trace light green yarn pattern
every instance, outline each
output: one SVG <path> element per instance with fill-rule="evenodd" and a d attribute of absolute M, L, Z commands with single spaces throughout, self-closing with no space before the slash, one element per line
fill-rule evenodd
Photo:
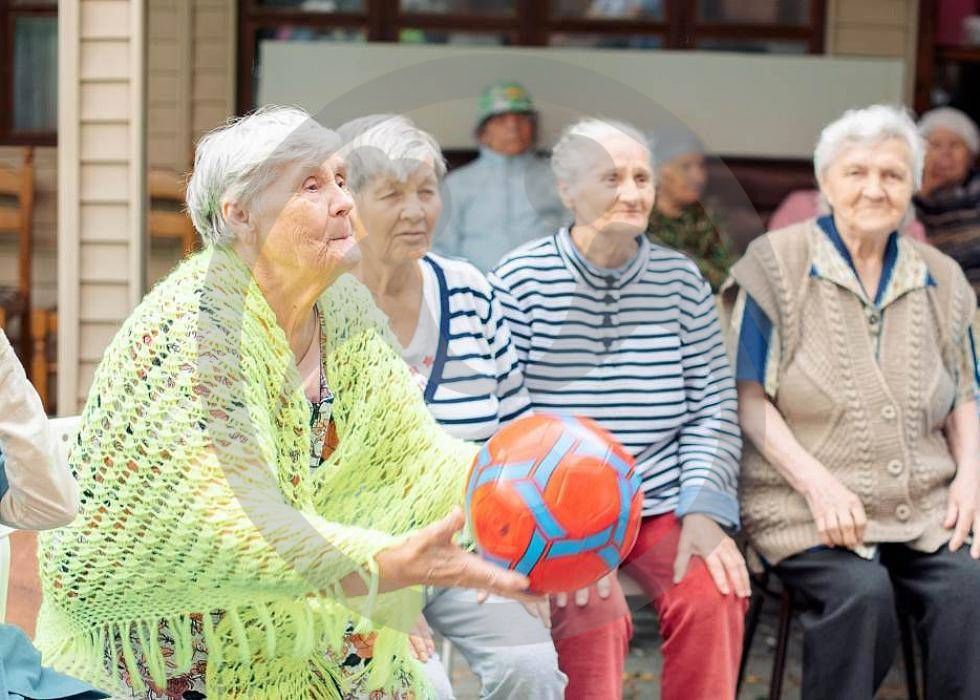
<path fill-rule="evenodd" d="M 462 499 L 465 476 L 477 448 L 448 436 L 434 423 L 392 342 L 386 321 L 363 286 L 346 274 L 320 299 L 325 365 L 340 446 L 318 470 L 309 470 L 309 412 L 287 340 L 248 270 L 233 252 L 217 247 L 187 260 L 144 299 L 111 343 L 96 374 L 70 461 L 82 491 L 82 511 L 72 526 L 44 535 L 39 551 L 44 597 L 37 640 L 47 664 L 110 689 L 119 686 L 115 668 L 104 660 L 122 653 L 131 677 L 138 677 L 129 634 L 136 629 L 154 684 L 165 685 L 165 666 L 155 631 L 163 620 L 175 634 L 178 672 L 184 672 L 191 659 L 190 614 L 204 614 L 209 697 L 332 698 L 338 670 L 324 660 L 325 648 L 337 648 L 351 619 L 359 632 L 378 631 L 369 683 L 383 691 L 400 667 L 422 677 L 409 653 L 406 634 L 423 605 L 419 589 L 376 595 L 377 579 L 374 555 L 414 530 L 441 518 Z M 352 571 L 361 573 L 373 593 L 346 602 L 337 583 Z M 210 612 L 221 612 L 218 624 L 212 626 Z"/>

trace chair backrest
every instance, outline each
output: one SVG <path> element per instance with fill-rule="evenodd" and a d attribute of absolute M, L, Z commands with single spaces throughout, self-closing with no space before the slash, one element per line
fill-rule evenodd
<path fill-rule="evenodd" d="M 185 256 L 196 248 L 196 233 L 191 220 L 183 210 L 185 198 L 185 183 L 177 173 L 164 170 L 150 170 L 147 177 L 147 186 L 150 203 L 147 226 L 149 238 L 168 239 L 175 239 L 181 242 L 182 251 Z"/>
<path fill-rule="evenodd" d="M 32 147 L 24 148 L 22 166 L 16 170 L 0 169 L 0 196 L 16 199 L 16 204 L 10 204 L 0 201 L 0 234 L 16 234 L 18 241 L 18 274 L 17 289 L 25 298 L 29 297 L 31 287 L 32 225 L 35 197 L 34 152 Z"/>

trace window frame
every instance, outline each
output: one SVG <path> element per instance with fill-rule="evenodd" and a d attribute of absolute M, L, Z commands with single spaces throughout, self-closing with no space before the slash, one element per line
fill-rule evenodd
<path fill-rule="evenodd" d="M 14 131 L 12 123 L 13 115 L 13 89 L 14 30 L 16 19 L 20 17 L 53 17 L 57 22 L 58 14 L 58 6 L 42 0 L 15 5 L 9 0 L 0 0 L 0 32 L 3 36 L 2 47 L 0 51 L 0 146 L 57 146 L 57 129 L 46 131 Z"/>
<path fill-rule="evenodd" d="M 825 31 L 827 0 L 810 0 L 809 22 L 803 25 L 702 22 L 697 21 L 698 0 L 665 0 L 664 20 L 604 18 L 551 17 L 549 0 L 514 0 L 515 11 L 511 16 L 429 13 L 401 13 L 399 0 L 364 0 L 364 13 L 331 13 L 289 8 L 263 6 L 260 0 L 238 0 L 238 55 L 236 104 L 240 114 L 254 108 L 253 74 L 259 30 L 290 25 L 317 28 L 342 28 L 363 30 L 367 42 L 397 43 L 400 30 L 406 28 L 427 30 L 507 33 L 514 39 L 512 46 L 547 46 L 550 35 L 559 33 L 582 34 L 629 35 L 645 34 L 662 38 L 662 49 L 696 50 L 698 39 L 737 39 L 805 42 L 807 54 L 823 54 L 825 47 Z"/>

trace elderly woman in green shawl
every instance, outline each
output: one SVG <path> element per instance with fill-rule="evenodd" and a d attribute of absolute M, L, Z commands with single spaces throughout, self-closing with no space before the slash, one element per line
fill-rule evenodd
<path fill-rule="evenodd" d="M 199 143 L 186 203 L 206 249 L 183 263 L 145 298 L 110 344 L 93 383 L 71 460 L 81 491 L 81 512 L 74 525 L 47 538 L 40 549 L 44 598 L 37 640 L 49 663 L 127 698 L 257 697 L 289 699 L 355 696 L 418 697 L 423 691 L 407 633 L 422 607 L 418 584 L 473 587 L 522 598 L 527 579 L 487 564 L 451 541 L 461 524 L 462 483 L 476 448 L 438 430 L 388 337 L 387 326 L 365 289 L 346 273 L 359 259 L 349 214 L 353 206 L 335 136 L 297 108 L 267 108 L 212 132 Z"/>

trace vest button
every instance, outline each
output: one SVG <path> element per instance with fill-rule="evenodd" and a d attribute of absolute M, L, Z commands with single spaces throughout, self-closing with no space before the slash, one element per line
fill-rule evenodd
<path fill-rule="evenodd" d="M 900 475 L 902 473 L 904 466 L 901 461 L 896 459 L 889 462 L 886 468 L 889 474 L 896 476 Z"/>
<path fill-rule="evenodd" d="M 602 322 L 602 327 L 610 327 L 614 324 L 612 324 L 612 320 L 610 316 L 607 315 L 603 317 Z"/>
<path fill-rule="evenodd" d="M 898 505 L 895 511 L 896 518 L 903 522 L 907 521 L 911 516 L 911 509 L 908 505 L 903 503 Z"/>
<path fill-rule="evenodd" d="M 896 410 L 894 406 L 890 404 L 887 404 L 881 408 L 881 416 L 886 420 L 893 420 L 896 416 Z"/>
<path fill-rule="evenodd" d="M 611 295 L 607 294 L 602 298 L 603 303 L 610 304 L 615 302 L 615 298 Z"/>

